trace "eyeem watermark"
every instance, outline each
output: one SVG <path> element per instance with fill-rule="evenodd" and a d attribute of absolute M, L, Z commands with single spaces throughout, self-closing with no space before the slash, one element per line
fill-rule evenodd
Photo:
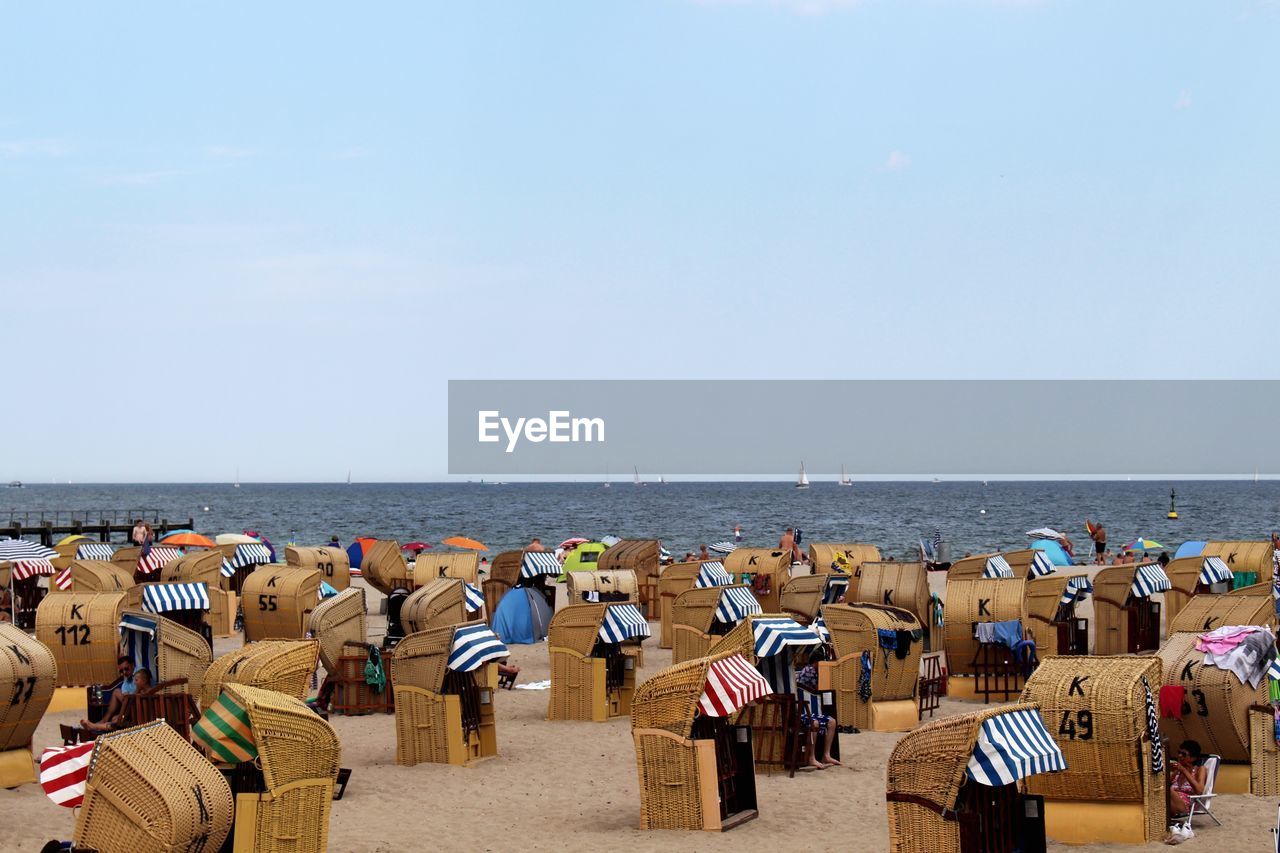
<path fill-rule="evenodd" d="M 535 417 L 530 418 L 520 417 L 513 422 L 496 410 L 480 410 L 478 414 L 478 441 L 482 443 L 496 443 L 501 441 L 499 430 L 505 434 L 507 442 L 505 453 L 513 453 L 522 436 L 527 442 L 580 443 L 604 442 L 605 421 L 598 417 L 572 417 L 569 410 L 550 410 L 546 419 Z"/>

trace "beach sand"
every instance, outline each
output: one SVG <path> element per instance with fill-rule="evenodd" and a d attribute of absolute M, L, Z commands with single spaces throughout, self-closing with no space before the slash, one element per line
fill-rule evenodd
<path fill-rule="evenodd" d="M 769 851 L 792 848 L 881 851 L 889 849 L 884 780 L 888 757 L 899 735 L 875 733 L 841 735 L 843 767 L 786 775 L 757 776 L 760 817 L 726 834 L 639 830 L 638 780 L 628 719 L 601 724 L 545 721 L 549 691 L 498 690 L 496 715 L 499 756 L 466 768 L 427 764 L 410 767 L 396 766 L 394 720 L 391 715 L 330 718 L 343 746 L 342 765 L 354 769 L 345 797 L 332 805 L 329 850 L 362 853 L 421 850 L 626 850 Z M 51 802 L 36 784 L 0 793 L 0 851 L 32 851 L 51 838 L 72 838 L 74 813 Z M 1213 807 L 1226 826 L 1219 828 L 1206 818 L 1198 820 L 1197 837 L 1186 843 L 1202 848 L 1270 850 L 1277 803 L 1269 799 L 1223 795 Z M 525 684 L 550 678 L 546 644 L 512 647 L 512 662 L 521 667 L 519 683 Z M 59 744 L 58 724 L 76 722 L 78 712 L 47 714 L 35 737 L 36 749 Z M 646 641 L 642 680 L 670 664 L 670 651 L 658 649 L 656 636 Z M 370 637 L 385 633 L 385 619 L 376 615 L 378 595 L 371 590 Z M 944 699 L 939 716 L 975 710 L 983 706 Z M 1055 850 L 1117 850 L 1137 848 L 1122 845 L 1071 847 L 1049 844 Z M 216 641 L 218 654 L 239 646 L 239 637 Z"/>

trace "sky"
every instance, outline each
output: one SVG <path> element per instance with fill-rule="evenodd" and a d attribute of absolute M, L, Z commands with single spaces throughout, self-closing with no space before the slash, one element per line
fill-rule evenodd
<path fill-rule="evenodd" d="M 118 481 L 270 481 L 445 479 L 448 379 L 1274 378 L 1274 285 L 1278 264 L 1280 3 L 796 0 L 586 0 L 551 3 L 27 4 L 9 9 L 0 52 L 0 279 L 10 394 L 19 402 L 0 428 L 0 479 Z"/>

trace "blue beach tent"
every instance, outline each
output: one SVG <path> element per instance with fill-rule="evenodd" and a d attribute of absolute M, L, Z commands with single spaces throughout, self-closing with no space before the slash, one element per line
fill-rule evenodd
<path fill-rule="evenodd" d="M 552 610 L 539 591 L 531 588 L 517 587 L 507 592 L 496 607 L 492 624 L 493 629 L 504 644 L 533 644 L 546 639 Z"/>
<path fill-rule="evenodd" d="M 1174 558 L 1190 557 L 1199 556 L 1207 545 L 1206 541 L 1188 541 L 1180 545 L 1175 553 Z"/>
<path fill-rule="evenodd" d="M 1032 542 L 1030 547 L 1034 549 L 1039 549 L 1043 550 L 1055 566 L 1070 566 L 1074 564 L 1071 558 L 1057 541 L 1048 539 L 1037 539 Z"/>

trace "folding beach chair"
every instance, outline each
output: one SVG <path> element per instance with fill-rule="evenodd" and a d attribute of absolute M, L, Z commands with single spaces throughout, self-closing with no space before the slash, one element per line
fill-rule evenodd
<path fill-rule="evenodd" d="M 1198 795 L 1189 795 L 1189 812 L 1184 821 L 1183 825 L 1187 828 L 1191 828 L 1193 818 L 1198 815 L 1208 815 L 1216 825 L 1222 826 L 1221 821 L 1211 812 L 1211 804 L 1214 797 L 1216 778 L 1221 758 L 1218 754 L 1211 754 L 1205 760 L 1204 765 L 1207 775 L 1205 788 L 1203 793 Z"/>

